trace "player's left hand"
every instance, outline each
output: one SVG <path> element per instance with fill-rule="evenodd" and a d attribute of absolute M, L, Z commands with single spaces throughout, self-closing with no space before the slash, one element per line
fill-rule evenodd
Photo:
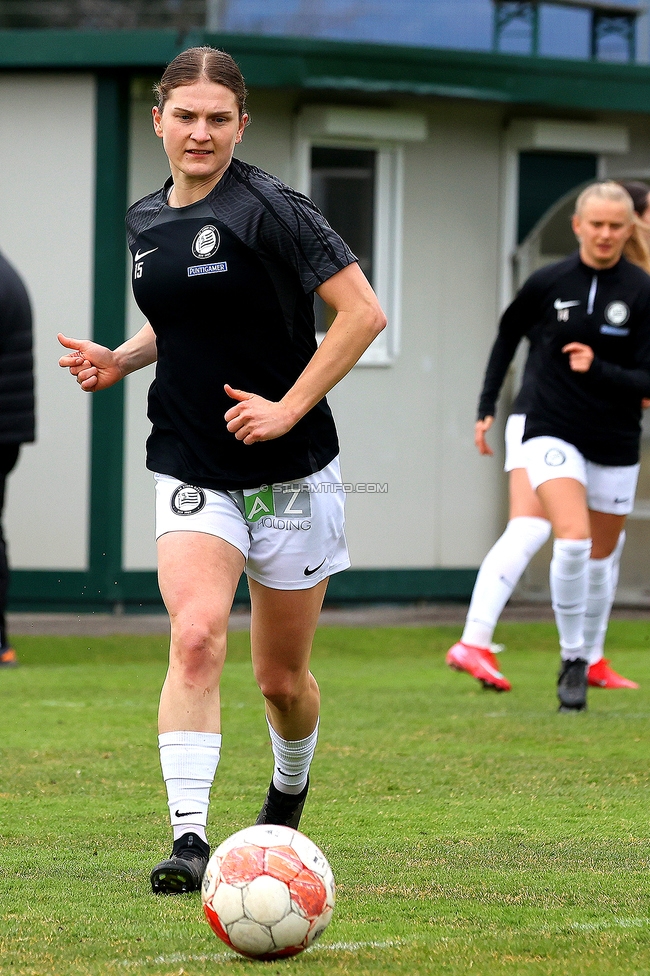
<path fill-rule="evenodd" d="M 577 342 L 572 342 L 562 347 L 562 352 L 569 355 L 569 363 L 571 370 L 582 373 L 587 373 L 592 364 L 594 357 L 594 353 L 592 348 L 585 344 Z"/>
<path fill-rule="evenodd" d="M 226 384 L 224 388 L 228 396 L 239 402 L 224 414 L 228 430 L 239 440 L 248 445 L 261 441 L 270 440 L 281 436 L 291 429 L 295 422 L 289 415 L 288 410 L 282 402 L 270 401 L 258 395 L 235 389 Z"/>

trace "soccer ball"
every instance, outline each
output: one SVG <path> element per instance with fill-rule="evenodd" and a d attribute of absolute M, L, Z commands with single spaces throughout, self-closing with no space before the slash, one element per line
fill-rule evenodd
<path fill-rule="evenodd" d="M 245 956 L 265 960 L 298 954 L 317 939 L 327 927 L 333 913 L 335 898 L 334 878 L 327 859 L 315 844 L 304 835 L 290 827 L 270 825 L 254 825 L 234 834 L 217 848 L 208 862 L 202 885 L 202 900 L 205 914 L 212 929 L 228 946 Z"/>

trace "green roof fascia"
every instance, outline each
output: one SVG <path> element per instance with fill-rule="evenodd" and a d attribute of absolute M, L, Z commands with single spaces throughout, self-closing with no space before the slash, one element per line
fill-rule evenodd
<path fill-rule="evenodd" d="M 239 61 L 249 87 L 284 88 L 434 96 L 575 109 L 650 112 L 650 66 L 644 65 L 521 56 L 493 53 L 281 37 L 214 34 L 196 30 L 181 36 L 172 31 L 0 31 L 0 70 L 122 69 L 136 71 L 158 70 L 186 46 L 207 43 L 227 49 Z"/>
<path fill-rule="evenodd" d="M 180 43 L 177 32 L 164 30 L 112 31 L 42 30 L 0 30 L 0 70 L 24 69 L 39 70 L 90 70 L 124 68 L 153 69 L 157 71 L 187 45 Z"/>

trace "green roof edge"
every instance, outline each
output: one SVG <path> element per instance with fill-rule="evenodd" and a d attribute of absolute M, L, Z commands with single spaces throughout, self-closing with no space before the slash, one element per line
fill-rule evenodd
<path fill-rule="evenodd" d="M 443 97 L 593 110 L 650 112 L 650 65 L 518 56 L 488 52 L 465 51 L 288 37 L 211 34 L 197 29 L 182 36 L 173 31 L 95 31 L 17 30 L 0 32 L 0 71 L 22 70 L 158 71 L 184 47 L 207 43 L 227 49 L 238 60 L 250 87 L 259 87 Z"/>

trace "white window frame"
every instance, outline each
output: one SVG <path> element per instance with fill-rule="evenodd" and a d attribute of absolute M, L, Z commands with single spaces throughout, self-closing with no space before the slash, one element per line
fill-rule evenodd
<path fill-rule="evenodd" d="M 335 106 L 308 106 L 298 115 L 294 136 L 294 186 L 309 196 L 311 185 L 311 151 L 313 146 L 372 150 L 377 153 L 374 204 L 373 285 L 389 323 L 362 356 L 356 366 L 387 367 L 394 363 L 399 354 L 401 335 L 404 159 L 403 142 L 426 138 L 426 120 L 421 116 L 409 113 Z M 316 334 L 320 342 L 324 334 Z"/>

